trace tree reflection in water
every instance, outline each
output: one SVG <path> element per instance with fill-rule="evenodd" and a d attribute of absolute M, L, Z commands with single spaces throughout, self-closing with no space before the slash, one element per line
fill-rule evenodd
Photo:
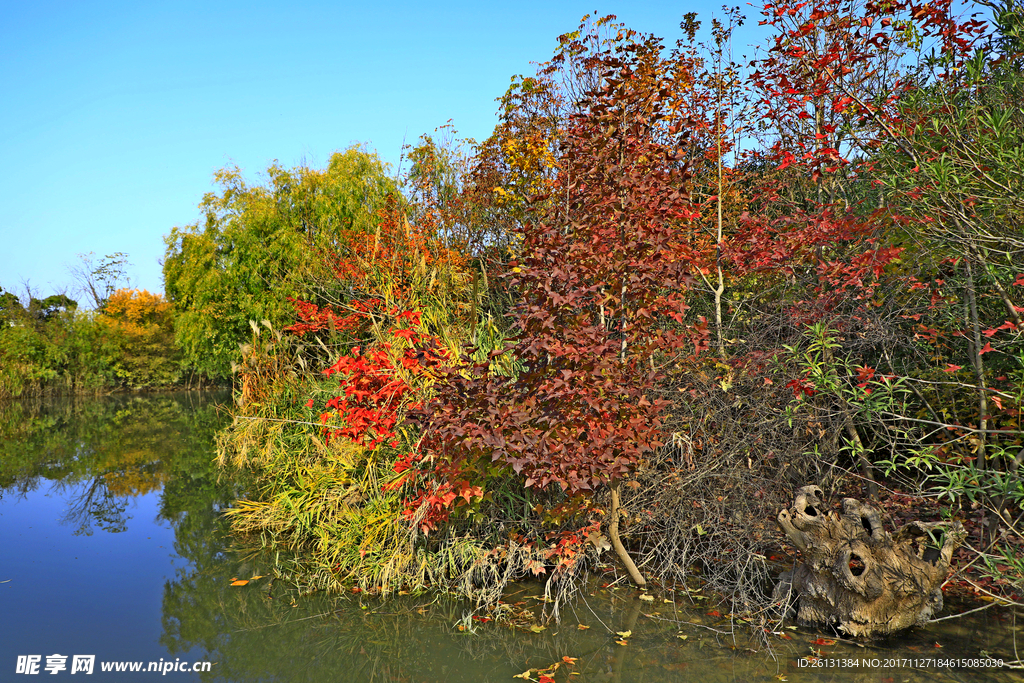
<path fill-rule="evenodd" d="M 631 589 L 602 588 L 599 578 L 567 612 L 564 623 L 536 632 L 468 619 L 474 606 L 433 596 L 402 596 L 383 604 L 361 593 L 340 596 L 302 595 L 286 583 L 296 566 L 284 552 L 263 552 L 258 539 L 249 539 L 250 547 L 231 537 L 221 514 L 243 485 L 219 477 L 213 461 L 213 435 L 229 418 L 216 407 L 226 396 L 159 395 L 57 403 L 19 403 L 0 407 L 0 496 L 23 497 L 45 486 L 67 504 L 63 520 L 76 535 L 120 532 L 132 525 L 170 524 L 174 531 L 174 551 L 187 562 L 174 562 L 174 577 L 163 584 L 160 644 L 174 657 L 203 658 L 216 664 L 203 681 L 507 681 L 528 669 L 541 669 L 563 661 L 555 680 L 618 681 L 674 681 L 683 675 L 704 680 L 775 680 L 779 675 L 798 674 L 803 681 L 835 674 L 794 668 L 818 634 L 786 631 L 794 640 L 780 640 L 775 654 L 745 651 L 746 630 L 721 636 L 723 627 L 702 602 L 695 608 L 684 598 L 666 604 L 672 593 L 658 594 L 657 601 L 641 603 Z M 837 643 L 834 654 L 846 656 L 920 656 L 941 639 L 943 656 L 976 656 L 980 650 L 1012 652 L 1011 630 L 990 611 L 967 622 L 949 622 L 916 632 L 897 643 L 883 643 L 859 649 Z M 539 607 L 540 589 L 526 583 L 505 598 L 520 614 Z M 133 498 L 160 491 L 157 519 L 131 519 Z M 900 680 L 927 681 L 929 671 L 858 671 L 875 681 L 899 673 Z M 990 681 L 1011 680 L 1009 672 L 989 672 Z M 233 580 L 260 576 L 244 585 L 232 587 Z M 617 632 L 632 632 L 631 638 L 621 639 Z M 572 670 L 563 657 L 575 658 Z"/>

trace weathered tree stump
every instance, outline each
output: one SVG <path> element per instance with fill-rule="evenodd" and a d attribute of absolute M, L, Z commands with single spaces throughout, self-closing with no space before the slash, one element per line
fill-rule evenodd
<path fill-rule="evenodd" d="M 852 498 L 843 499 L 841 515 L 825 509 L 821 489 L 816 486 L 806 486 L 796 491 L 793 508 L 779 512 L 777 523 L 802 554 L 802 560 L 792 570 L 781 575 L 775 590 L 776 601 L 788 601 L 795 598 L 795 609 L 798 621 L 806 625 L 827 624 L 850 636 L 886 635 L 925 622 L 943 607 L 941 585 L 948 573 L 952 554 L 965 536 L 960 522 L 910 523 L 890 534 L 883 529 L 879 511 Z"/>

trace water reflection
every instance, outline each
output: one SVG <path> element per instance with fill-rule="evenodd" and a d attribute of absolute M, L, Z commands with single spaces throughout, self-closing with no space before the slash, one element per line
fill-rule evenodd
<path fill-rule="evenodd" d="M 753 635 L 742 626 L 733 632 L 720 614 L 729 609 L 669 592 L 653 593 L 654 601 L 640 601 L 632 590 L 597 577 L 558 624 L 532 630 L 524 618 L 518 628 L 501 625 L 465 602 L 412 594 L 384 603 L 362 594 L 301 596 L 276 576 L 290 566 L 288 556 L 241 547 L 228 533 L 220 513 L 237 492 L 238 484 L 219 477 L 213 463 L 213 434 L 228 418 L 216 406 L 227 397 L 165 395 L 43 404 L 21 403 L 0 408 L 0 550 L 0 679 L 10 679 L 18 654 L 95 654 L 98 660 L 213 661 L 209 674 L 169 673 L 177 681 L 514 681 L 525 672 L 536 682 L 544 670 L 556 681 L 653 682 L 695 679 L 713 681 L 844 681 L 1017 680 L 1013 672 L 883 664 L 885 660 L 992 656 L 1013 660 L 1014 634 L 1024 641 L 1012 615 L 992 610 L 915 631 L 896 640 L 864 644 L 833 641 L 825 634 L 784 629 L 777 635 Z M 507 608 L 523 614 L 541 611 L 541 589 L 525 583 L 506 596 Z M 807 668 L 798 662 L 813 651 L 823 657 L 881 663 L 873 667 Z M 96 672 L 91 680 L 131 680 L 125 675 Z"/>

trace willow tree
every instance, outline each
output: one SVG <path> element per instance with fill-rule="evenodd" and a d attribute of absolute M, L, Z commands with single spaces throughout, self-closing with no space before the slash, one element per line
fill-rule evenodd
<path fill-rule="evenodd" d="M 396 185 L 377 155 L 355 146 L 333 155 L 324 170 L 301 167 L 286 169 L 275 163 L 266 170 L 264 183 L 248 184 L 237 167 L 222 168 L 214 177 L 220 191 L 206 194 L 199 206 L 203 219 L 185 226 L 173 228 L 165 240 L 167 247 L 163 270 L 167 297 L 176 307 L 175 332 L 186 366 L 202 377 L 219 378 L 227 376 L 241 344 L 249 336 L 249 320 L 269 320 L 276 328 L 294 321 L 290 299 L 311 299 L 318 284 L 330 280 L 319 276 L 328 265 L 323 255 L 343 252 L 354 236 L 374 232 L 384 202 L 398 195 Z"/>

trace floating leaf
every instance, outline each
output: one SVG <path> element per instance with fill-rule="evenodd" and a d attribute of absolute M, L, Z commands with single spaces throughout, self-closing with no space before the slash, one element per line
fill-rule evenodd
<path fill-rule="evenodd" d="M 237 579 L 232 581 L 230 585 L 233 586 L 243 586 L 248 584 L 250 580 L 242 579 Z"/>
<path fill-rule="evenodd" d="M 534 633 L 539 633 L 547 629 L 545 628 L 547 627 L 540 625 L 531 625 L 529 628 L 530 631 Z"/>
<path fill-rule="evenodd" d="M 654 601 L 654 597 L 650 595 L 644 594 L 643 594 L 639 596 L 639 599 L 643 601 L 652 602 Z"/>
<path fill-rule="evenodd" d="M 591 628 L 589 625 L 579 624 L 578 623 L 577 629 L 583 631 Z"/>
<path fill-rule="evenodd" d="M 622 640 L 620 640 L 614 641 L 618 644 L 622 646 L 626 646 L 628 645 L 628 641 L 624 639 Z"/>
<path fill-rule="evenodd" d="M 678 634 L 677 637 L 678 638 L 682 640 L 686 640 L 688 639 L 688 635 L 686 634 Z"/>
<path fill-rule="evenodd" d="M 631 636 L 631 631 L 625 631 L 621 632 L 616 632 L 619 636 L 625 639 Z"/>
<path fill-rule="evenodd" d="M 836 640 L 820 637 L 811 643 L 813 645 L 817 645 L 830 646 L 835 644 Z"/>

